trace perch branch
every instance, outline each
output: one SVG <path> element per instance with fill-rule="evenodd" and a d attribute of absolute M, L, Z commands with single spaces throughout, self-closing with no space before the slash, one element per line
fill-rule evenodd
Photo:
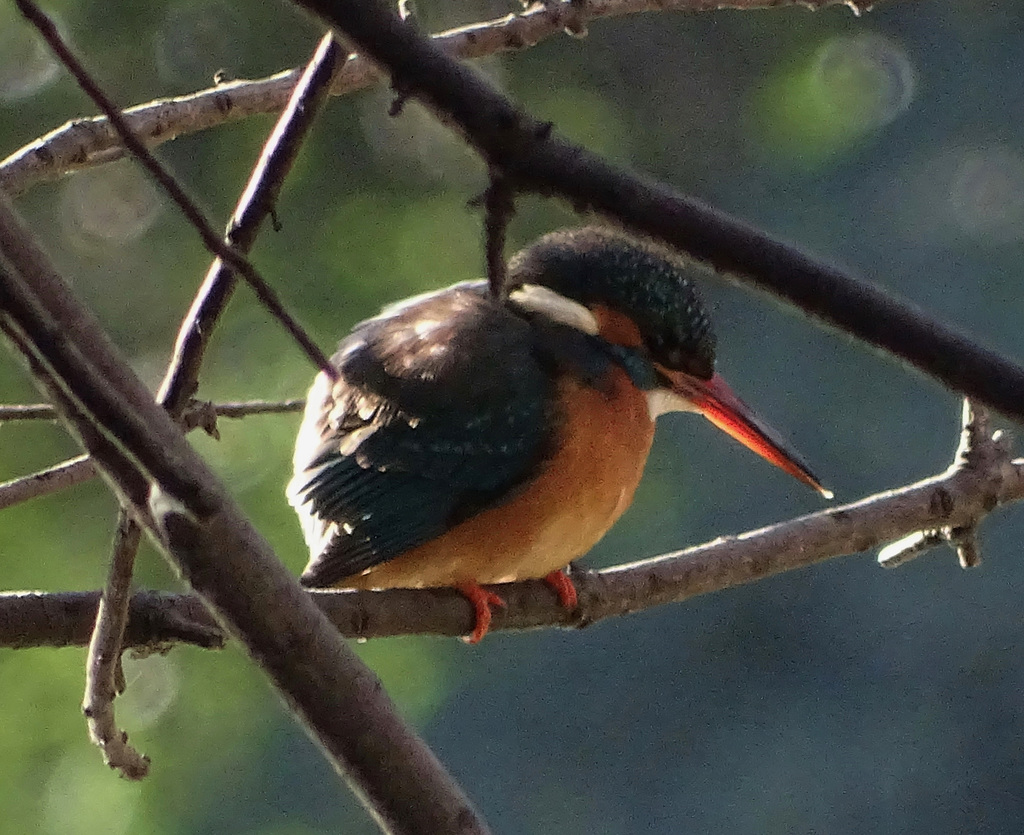
<path fill-rule="evenodd" d="M 949 527 L 974 526 L 996 507 L 1024 500 L 1024 459 L 1010 460 L 1007 450 L 981 468 L 958 460 L 944 473 L 912 485 L 737 536 L 725 537 L 675 553 L 599 571 L 577 571 L 573 576 L 581 601 L 577 612 L 566 612 L 543 581 L 527 581 L 494 587 L 507 602 L 507 608 L 494 610 L 491 631 L 559 626 L 572 628 L 756 581 L 833 558 L 859 553 L 916 531 Z M 473 626 L 474 614 L 464 597 L 448 589 L 396 589 L 384 591 L 332 591 L 308 593 L 341 633 L 354 639 L 417 634 L 457 636 L 466 634 Z M 0 646 L 62 646 L 81 643 L 98 596 L 96 592 L 0 595 Z M 167 640 L 201 644 L 213 624 L 190 596 L 145 592 L 135 596 L 126 641 L 144 645 Z"/>
<path fill-rule="evenodd" d="M 175 138 L 248 117 L 277 112 L 284 107 L 301 69 L 291 69 L 263 79 L 229 82 L 185 96 L 162 99 L 132 107 L 123 114 L 133 132 L 151 148 Z M 0 163 L 0 189 L 17 196 L 38 183 L 55 180 L 69 173 L 124 158 L 125 149 L 106 117 L 76 119 L 22 147 Z M 576 13 L 570 1 L 540 3 L 522 12 L 436 34 L 434 38 L 447 53 L 465 59 L 475 59 L 498 53 L 525 49 L 561 33 L 571 26 Z M 587 21 L 645 13 L 670 11 L 701 12 L 726 7 L 750 9 L 783 6 L 778 0 L 735 0 L 725 3 L 714 0 L 587 0 L 584 13 Z M 331 94 L 342 96 L 380 82 L 380 76 L 368 61 L 357 55 L 351 55 L 332 81 Z M 832 5 L 854 5 L 837 0 L 794 0 L 794 5 L 817 9 Z"/>

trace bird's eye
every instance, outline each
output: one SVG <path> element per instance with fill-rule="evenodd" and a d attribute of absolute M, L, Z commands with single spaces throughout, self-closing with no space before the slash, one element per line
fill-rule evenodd
<path fill-rule="evenodd" d="M 673 370 L 681 370 L 686 363 L 686 358 L 683 351 L 679 345 L 670 343 L 662 337 L 656 337 L 648 341 L 648 348 L 652 357 L 663 366 Z"/>

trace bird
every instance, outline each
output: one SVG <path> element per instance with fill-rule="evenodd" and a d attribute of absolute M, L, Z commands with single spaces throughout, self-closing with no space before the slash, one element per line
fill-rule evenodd
<path fill-rule="evenodd" d="M 286 494 L 297 513 L 311 557 L 299 581 L 308 588 L 456 588 L 474 605 L 475 627 L 465 640 L 475 644 L 487 633 L 500 596 L 482 586 L 526 579 L 545 579 L 568 610 L 577 608 L 577 592 L 565 569 L 597 543 L 631 504 L 651 449 L 656 418 L 671 412 L 696 412 L 764 458 L 827 497 L 831 497 L 799 455 L 741 401 L 715 370 L 716 338 L 694 280 L 697 264 L 648 240 L 606 226 L 592 225 L 555 231 L 543 236 L 509 259 L 504 293 L 494 294 L 486 281 L 466 281 L 393 304 L 352 329 L 331 359 L 336 377 L 320 372 L 309 390 Z"/>

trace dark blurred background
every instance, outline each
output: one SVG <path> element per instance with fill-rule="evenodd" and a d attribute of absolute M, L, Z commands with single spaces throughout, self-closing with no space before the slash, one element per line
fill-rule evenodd
<path fill-rule="evenodd" d="M 573 633 L 497 634 L 472 649 L 455 640 L 417 638 L 376 641 L 357 647 L 502 835 L 677 833 L 1019 833 L 1024 817 L 1022 722 L 1020 508 L 1010 508 L 984 523 L 984 566 L 963 573 L 952 554 L 935 553 L 895 572 L 881 571 L 869 553 Z M 479 68 L 537 115 L 611 159 L 657 177 L 902 295 L 1021 360 L 1024 256 L 1024 2 L 888 1 L 859 19 L 845 9 L 647 15 L 592 23 L 586 40 L 558 37 L 524 52 L 483 61 Z M 236 646 L 221 653 L 184 649 L 130 663 L 118 717 L 155 765 L 144 784 L 128 784 L 104 769 L 80 718 L 83 650 L 0 651 L 0 831 L 30 835 L 245 833 L 276 835 L 376 831 Z M 479 162 L 413 105 L 391 120 L 384 88 L 331 101 L 280 201 L 281 233 L 265 232 L 254 259 L 325 347 L 386 301 L 481 274 L 480 214 L 466 205 L 485 183 Z M 734 284 L 715 279 L 706 285 L 721 343 L 719 369 L 750 404 L 795 442 L 843 502 L 931 475 L 950 462 L 958 431 L 959 399 L 898 364 Z M 36 187 L 18 201 L 21 209 L 146 380 L 158 381 L 179 322 L 209 260 L 196 236 L 138 168 L 125 161 Z M 210 86 L 214 73 L 255 78 L 306 61 L 320 32 L 283 2 L 84 2 L 50 5 L 65 32 L 118 101 L 128 105 Z M 819 498 L 694 417 L 665 420 L 635 506 L 586 562 L 599 566 L 651 555 L 819 509 Z M 61 590 L 97 588 L 103 580 L 115 506 L 96 483 L 7 510 L 0 517 L 0 587 Z M 282 493 L 298 417 L 221 421 L 222 441 L 193 436 L 291 569 L 305 564 L 302 540 Z M 305 359 L 244 290 L 222 322 L 204 372 L 201 396 L 213 399 L 302 396 L 312 375 Z M 0 157 L 91 107 L 5 3 L 0 6 Z M 255 118 L 166 144 L 159 151 L 222 224 L 273 120 Z M 15 477 L 76 452 L 54 425 L 0 425 L 0 479 Z M 432 30 L 506 14 L 512 3 L 418 1 L 420 21 Z M 579 219 L 555 201 L 523 200 L 511 234 L 515 244 Z M 0 402 L 37 400 L 18 362 L 0 354 Z M 138 583 L 148 587 L 181 587 L 151 548 L 140 559 Z"/>

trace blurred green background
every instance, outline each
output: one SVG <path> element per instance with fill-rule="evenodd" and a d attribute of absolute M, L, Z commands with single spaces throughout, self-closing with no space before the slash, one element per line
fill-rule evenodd
<path fill-rule="evenodd" d="M 867 554 L 576 632 L 491 635 L 478 648 L 431 637 L 375 641 L 357 647 L 501 834 L 1019 832 L 1024 815 L 1021 516 L 1013 507 L 985 522 L 983 568 L 965 574 L 950 554 L 936 554 L 889 574 Z M 617 162 L 651 174 L 897 292 L 1020 359 L 1024 261 L 1024 2 L 888 1 L 859 19 L 845 9 L 650 15 L 592 23 L 588 39 L 555 38 L 533 49 L 483 62 L 479 67 L 532 112 Z M 245 833 L 276 835 L 376 831 L 237 647 L 218 653 L 187 649 L 131 663 L 118 717 L 154 763 L 150 779 L 130 785 L 104 769 L 80 717 L 83 650 L 0 651 L 0 832 L 30 835 Z M 326 348 L 384 302 L 481 274 L 480 217 L 467 203 L 484 185 L 482 166 L 412 104 L 398 120 L 386 117 L 389 94 L 382 89 L 331 101 L 277 207 L 283 231 L 264 233 L 254 257 Z M 948 465 L 957 436 L 959 400 L 921 377 L 744 289 L 720 280 L 706 287 L 721 338 L 719 369 L 759 412 L 796 442 L 842 502 L 930 475 Z M 160 379 L 177 326 L 210 258 L 176 212 L 131 163 L 118 163 L 32 189 L 18 205 L 147 381 Z M 108 2 L 50 3 L 66 34 L 119 102 L 130 104 L 210 86 L 214 72 L 253 78 L 306 61 L 320 32 L 283 2 Z M 693 417 L 666 419 L 635 506 L 587 561 L 602 565 L 655 554 L 820 508 L 817 497 Z M 92 484 L 4 511 L 0 519 L 0 588 L 96 589 L 103 579 L 115 506 L 100 485 Z M 222 441 L 192 436 L 290 567 L 298 573 L 305 561 L 300 535 L 283 495 L 297 415 L 221 422 Z M 213 399 L 302 396 L 312 375 L 307 362 L 243 290 L 222 322 L 205 367 L 201 396 Z M 91 108 L 4 3 L 0 8 L 0 157 Z M 165 144 L 160 152 L 218 221 L 224 221 L 273 120 L 257 118 Z M 17 476 L 76 452 L 54 425 L 0 425 L 0 479 Z M 432 30 L 508 13 L 512 3 L 419 1 L 420 20 Z M 523 200 L 511 234 L 515 244 L 578 219 L 555 201 Z M 0 354 L 0 402 L 38 399 L 17 361 Z M 147 587 L 181 587 L 149 548 L 140 559 L 138 583 Z"/>

